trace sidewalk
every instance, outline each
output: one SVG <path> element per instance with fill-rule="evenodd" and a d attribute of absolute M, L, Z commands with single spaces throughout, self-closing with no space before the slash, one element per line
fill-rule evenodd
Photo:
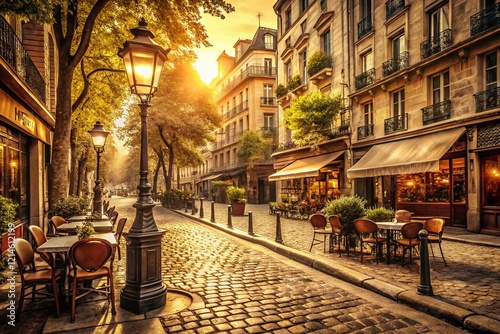
<path fill-rule="evenodd" d="M 443 251 L 449 266 L 445 266 L 441 258 L 430 258 L 431 281 L 434 296 L 425 296 L 417 294 L 417 289 L 420 283 L 419 260 L 414 260 L 414 265 L 402 267 L 398 264 L 375 263 L 368 256 L 361 265 L 358 255 L 351 254 L 348 258 L 344 253 L 341 258 L 336 251 L 332 254 L 324 253 L 322 245 L 314 246 L 311 253 L 309 249 L 312 236 L 312 228 L 307 220 L 281 218 L 281 233 L 283 244 L 276 243 L 276 216 L 269 214 L 267 205 L 255 205 L 247 204 L 246 214 L 251 211 L 254 236 L 248 234 L 248 215 L 241 217 L 231 216 L 232 228 L 227 228 L 227 204 L 214 204 L 215 212 L 215 223 L 210 223 L 211 215 L 210 203 L 204 202 L 204 219 L 199 219 L 200 211 L 194 215 L 184 210 L 175 210 L 180 214 L 224 230 L 233 235 L 257 243 L 299 262 L 343 280 L 393 299 L 475 332 L 485 332 L 500 333 L 500 316 L 498 312 L 500 308 L 500 237 L 488 235 L 471 233 L 462 228 L 446 227 L 443 237 Z"/>

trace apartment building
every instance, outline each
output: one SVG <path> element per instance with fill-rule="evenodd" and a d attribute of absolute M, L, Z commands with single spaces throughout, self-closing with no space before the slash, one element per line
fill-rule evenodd
<path fill-rule="evenodd" d="M 347 176 L 355 179 L 355 192 L 369 199 L 371 203 L 411 211 L 417 216 L 442 216 L 448 225 L 464 227 L 472 231 L 496 234 L 500 233 L 499 154 L 499 103 L 497 86 L 498 70 L 497 59 L 500 46 L 500 4 L 493 1 L 435 1 L 410 1 L 394 0 L 383 2 L 366 0 L 353 2 L 353 46 L 354 90 L 351 94 L 354 133 L 352 137 L 353 167 L 347 171 Z"/>
<path fill-rule="evenodd" d="M 47 165 L 50 161 L 50 150 L 55 122 L 55 95 L 57 63 L 57 57 L 54 53 L 53 38 L 48 26 L 23 21 L 7 16 L 0 16 L 0 195 L 12 199 L 19 204 L 19 220 L 43 227 L 43 216 L 47 209 Z"/>
<path fill-rule="evenodd" d="M 350 70 L 347 22 L 347 3 L 343 1 L 332 1 L 282 0 L 275 3 L 274 8 L 278 18 L 278 52 L 277 81 L 280 86 L 288 88 L 278 96 L 279 106 L 279 142 L 273 154 L 275 173 L 268 178 L 277 184 L 277 201 L 293 205 L 303 200 L 314 202 L 323 202 L 341 194 L 352 194 L 352 186 L 345 175 L 345 171 L 349 167 L 350 127 L 349 90 Z M 284 122 L 284 113 L 299 97 L 318 90 L 331 96 L 338 95 L 342 97 L 344 107 L 337 118 L 333 120 L 325 142 L 299 146 L 292 139 L 292 134 Z M 320 51 L 330 58 L 319 71 L 311 75 L 308 70 L 308 61 Z"/>
<path fill-rule="evenodd" d="M 218 191 L 211 185 L 211 181 L 220 180 L 230 181 L 233 185 L 245 188 L 248 203 L 268 203 L 275 195 L 275 189 L 269 186 L 268 176 L 274 172 L 271 157 L 244 162 L 238 159 L 237 153 L 243 134 L 248 131 L 260 132 L 265 138 L 273 139 L 277 131 L 277 105 L 275 96 L 276 74 L 276 29 L 259 27 L 252 39 L 239 39 L 234 45 L 234 56 L 223 51 L 218 58 L 218 76 L 212 84 L 216 92 L 216 103 L 223 120 L 223 125 L 216 133 L 216 141 L 207 149 L 203 153 L 205 163 L 194 171 L 194 191 L 203 197 L 212 199 L 218 202 L 225 202 L 225 195 L 223 190 Z"/>

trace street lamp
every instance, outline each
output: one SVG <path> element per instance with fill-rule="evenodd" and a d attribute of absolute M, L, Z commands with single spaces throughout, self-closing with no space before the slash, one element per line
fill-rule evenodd
<path fill-rule="evenodd" d="M 128 233 L 123 234 L 127 241 L 126 252 L 126 282 L 120 293 L 120 305 L 123 309 L 137 314 L 141 314 L 165 305 L 167 288 L 161 279 L 161 243 L 164 232 L 159 231 L 153 216 L 153 208 L 155 204 L 151 196 L 151 185 L 148 181 L 148 158 L 147 149 L 148 145 L 147 126 L 148 109 L 151 98 L 157 89 L 161 72 L 169 50 L 165 50 L 151 39 L 155 36 L 147 27 L 147 23 L 142 19 L 137 27 L 130 30 L 135 37 L 125 42 L 122 49 L 119 49 L 118 55 L 123 58 L 130 87 L 132 93 L 138 95 L 141 101 L 139 104 L 141 116 L 140 181 L 138 187 L 139 193 L 137 202 L 133 205 L 136 210 L 136 215 L 133 223 Z"/>
<path fill-rule="evenodd" d="M 93 204 L 93 208 L 92 213 L 97 212 L 102 215 L 102 189 L 101 189 L 99 173 L 100 169 L 100 155 L 104 152 L 104 148 L 107 137 L 109 133 L 105 130 L 102 124 L 98 120 L 94 126 L 93 130 L 88 131 L 91 137 L 94 148 L 97 154 L 97 160 L 96 177 L 95 182 Z"/>

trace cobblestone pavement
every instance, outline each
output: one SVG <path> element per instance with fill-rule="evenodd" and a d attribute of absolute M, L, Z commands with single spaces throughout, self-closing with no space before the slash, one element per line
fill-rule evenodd
<path fill-rule="evenodd" d="M 155 218 L 158 226 L 166 231 L 162 251 L 162 266 L 163 280 L 170 289 L 182 289 L 200 297 L 203 302 L 196 307 L 169 314 L 158 314 L 134 315 L 118 308 L 116 317 L 109 316 L 106 302 L 77 306 L 77 322 L 69 324 L 69 315 L 67 311 L 60 318 L 54 318 L 46 305 L 27 302 L 20 325 L 15 328 L 6 328 L 2 320 L 0 324 L 0 333 L 39 333 L 48 331 L 44 326 L 50 322 L 55 331 L 77 333 L 116 332 L 106 327 L 85 329 L 85 327 L 106 324 L 114 321 L 124 324 L 159 318 L 165 331 L 171 333 L 370 333 L 384 332 L 413 333 L 456 333 L 462 331 L 442 321 L 361 288 L 356 287 L 279 255 L 262 246 L 249 243 L 181 216 L 164 208 L 155 207 Z M 116 203 L 120 217 L 128 217 L 126 230 L 131 226 L 135 212 L 131 206 L 134 200 L 128 199 Z M 125 284 L 125 259 L 115 262 L 115 281 L 118 301 L 120 288 Z M 5 306 L 0 311 L 5 320 Z M 122 242 L 122 255 L 126 247 Z M 5 293 L 5 286 L 0 293 Z"/>
<path fill-rule="evenodd" d="M 435 295 L 447 301 L 480 314 L 485 314 L 496 319 L 500 319 L 500 248 L 470 244 L 445 240 L 442 244 L 443 250 L 448 266 L 445 266 L 441 258 L 430 259 L 431 283 Z M 366 256 L 364 262 L 360 263 L 358 254 L 347 257 L 345 253 L 339 258 L 338 253 L 324 253 L 322 245 L 317 245 L 312 248 L 312 254 L 330 259 L 343 265 L 363 272 L 396 285 L 401 284 L 417 289 L 420 279 L 418 260 L 414 260 L 414 265 L 403 267 L 398 263 L 387 265 L 384 261 L 377 264 Z M 312 237 L 312 228 L 307 220 L 281 218 L 281 232 L 284 245 L 303 251 L 309 251 Z M 246 210 L 252 212 L 253 233 L 275 240 L 276 234 L 276 216 L 270 215 L 267 205 L 257 205 L 247 204 Z M 219 223 L 227 224 L 227 205 L 215 203 L 215 220 Z M 240 217 L 232 216 L 233 228 L 248 232 L 248 216 Z M 204 203 L 204 217 L 211 219 L 211 203 Z"/>

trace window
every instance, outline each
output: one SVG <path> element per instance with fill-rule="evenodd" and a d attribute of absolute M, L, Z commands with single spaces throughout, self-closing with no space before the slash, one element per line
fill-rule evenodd
<path fill-rule="evenodd" d="M 290 62 L 284 64 L 285 71 L 286 83 L 290 82 L 292 78 L 292 67 Z"/>
<path fill-rule="evenodd" d="M 327 7 L 327 0 L 321 0 L 320 4 L 321 8 L 322 11 L 326 11 Z"/>
<path fill-rule="evenodd" d="M 264 114 L 264 130 L 269 131 L 273 130 L 274 128 L 274 114 Z"/>
<path fill-rule="evenodd" d="M 360 3 L 360 20 L 358 23 L 358 39 L 360 39 L 367 34 L 372 31 L 373 27 L 372 21 L 372 17 L 371 0 L 361 0 Z"/>
<path fill-rule="evenodd" d="M 402 120 L 404 120 L 405 108 L 405 93 L 404 89 L 400 89 L 402 90 L 397 91 L 392 94 L 393 106 L 393 113 L 394 117 L 402 117 Z"/>
<path fill-rule="evenodd" d="M 265 58 L 264 61 L 264 70 L 266 75 L 273 75 L 272 70 L 272 59 L 270 58 Z"/>
<path fill-rule="evenodd" d="M 363 106 L 364 112 L 364 125 L 369 125 L 373 124 L 373 103 L 371 102 L 369 103 L 368 103 Z"/>
<path fill-rule="evenodd" d="M 363 55 L 362 56 L 362 72 L 365 72 L 373 68 L 373 56 L 371 51 L 369 52 L 368 52 Z"/>
<path fill-rule="evenodd" d="M 287 8 L 285 12 L 285 20 L 284 25 L 285 23 L 284 30 L 286 31 L 290 29 L 291 25 L 291 8 Z"/>
<path fill-rule="evenodd" d="M 328 55 L 332 54 L 331 53 L 331 41 L 330 43 L 331 38 L 330 29 L 323 34 L 321 36 L 321 50 L 327 54 Z"/>
<path fill-rule="evenodd" d="M 291 46 L 291 39 L 289 36 L 285 41 L 286 48 L 290 48 Z"/>
<path fill-rule="evenodd" d="M 449 13 L 449 7 L 447 3 L 430 13 L 430 27 L 429 34 L 430 40 L 438 37 L 442 31 L 449 29 L 448 17 Z"/>
<path fill-rule="evenodd" d="M 243 92 L 240 92 L 239 95 L 239 100 L 240 104 L 243 104 L 244 99 L 243 98 Z"/>
<path fill-rule="evenodd" d="M 498 72 L 497 53 L 495 50 L 495 52 L 487 54 L 486 57 L 485 67 L 486 75 L 486 90 L 494 90 L 497 88 Z"/>
<path fill-rule="evenodd" d="M 371 0 L 361 0 L 360 2 L 361 14 L 361 18 L 363 19 L 369 16 L 371 16 L 372 11 L 371 8 Z"/>
<path fill-rule="evenodd" d="M 243 133 L 244 130 L 243 119 L 240 119 L 239 122 L 239 132 L 242 133 Z"/>
<path fill-rule="evenodd" d="M 266 34 L 264 37 L 265 50 L 266 49 L 273 49 L 274 47 L 274 36 L 269 34 Z"/>
<path fill-rule="evenodd" d="M 300 11 L 301 13 L 306 10 L 309 4 L 309 1 L 307 0 L 300 0 Z"/>
<path fill-rule="evenodd" d="M 302 83 L 306 83 L 307 73 L 307 52 L 305 49 L 304 51 L 300 53 L 300 67 L 301 71 Z"/>
<path fill-rule="evenodd" d="M 482 160 L 483 177 L 484 181 L 482 184 L 484 185 L 483 190 L 483 200 L 484 206 L 500 206 L 500 154 L 486 155 Z"/>
<path fill-rule="evenodd" d="M 437 104 L 443 101 L 450 100 L 449 75 L 449 71 L 446 71 L 432 77 L 432 103 Z"/>
<path fill-rule="evenodd" d="M 304 20 L 301 24 L 301 32 L 302 34 L 306 33 L 307 27 L 307 20 Z"/>
<path fill-rule="evenodd" d="M 392 58 L 394 59 L 398 59 L 402 53 L 406 51 L 405 38 L 405 36 L 406 35 L 402 34 L 392 39 Z"/>
<path fill-rule="evenodd" d="M 272 88 L 274 87 L 270 84 L 264 84 L 263 89 L 263 96 L 266 98 L 272 97 L 273 95 Z"/>

